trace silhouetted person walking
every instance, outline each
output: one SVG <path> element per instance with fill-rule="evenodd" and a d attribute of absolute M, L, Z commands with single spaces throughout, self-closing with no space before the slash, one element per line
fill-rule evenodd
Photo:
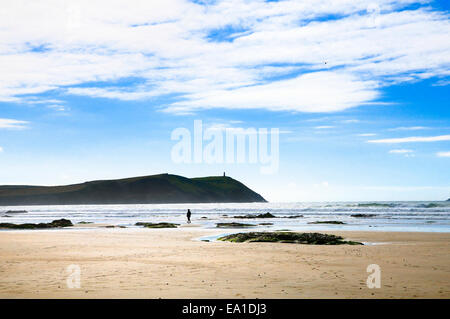
<path fill-rule="evenodd" d="M 187 223 L 191 223 L 190 217 L 191 219 L 191 213 L 190 209 L 188 209 L 187 214 Z"/>

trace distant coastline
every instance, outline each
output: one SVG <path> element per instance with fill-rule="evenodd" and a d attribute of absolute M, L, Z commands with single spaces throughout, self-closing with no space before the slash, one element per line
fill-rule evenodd
<path fill-rule="evenodd" d="M 22 186 L 14 185 L 0 186 L 0 206 L 37 205 L 78 205 L 101 204 L 163 204 L 186 203 L 234 203 L 267 202 L 262 196 L 231 177 L 223 176 L 217 176 L 193 178 L 187 178 L 182 176 L 167 174 L 154 175 L 111 180 L 90 181 L 85 183 L 60 186 Z"/>

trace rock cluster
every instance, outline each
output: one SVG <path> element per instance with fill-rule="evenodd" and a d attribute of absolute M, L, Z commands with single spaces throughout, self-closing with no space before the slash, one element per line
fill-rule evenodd
<path fill-rule="evenodd" d="M 247 219 L 264 218 L 275 218 L 277 217 L 268 212 L 267 213 L 255 215 L 250 215 L 252 214 L 241 216 L 234 216 L 234 218 Z"/>
<path fill-rule="evenodd" d="M 317 233 L 306 233 L 284 232 L 248 232 L 244 233 L 231 234 L 217 239 L 217 240 L 235 242 L 270 242 L 307 244 L 318 245 L 339 245 L 343 244 L 356 245 L 363 245 L 363 243 L 351 241 L 344 241 L 342 237 L 334 235 Z"/>
<path fill-rule="evenodd" d="M 0 228 L 17 229 L 42 229 L 49 228 L 66 227 L 73 226 L 72 222 L 69 220 L 65 219 L 61 219 L 59 220 L 55 220 L 50 223 L 40 223 L 36 224 L 30 223 L 20 224 L 4 223 L 0 223 Z"/>
<path fill-rule="evenodd" d="M 159 223 L 151 223 L 143 222 L 139 222 L 134 225 L 139 226 L 143 226 L 146 228 L 177 228 L 177 227 L 179 224 L 163 222 Z"/>
<path fill-rule="evenodd" d="M 308 224 L 345 224 L 344 222 L 340 221 L 317 221 L 313 222 L 309 222 Z"/>
<path fill-rule="evenodd" d="M 237 223 L 233 222 L 231 223 L 217 223 L 216 226 L 218 228 L 237 228 L 248 227 L 252 227 L 257 226 L 253 224 Z"/>
<path fill-rule="evenodd" d="M 352 214 L 351 217 L 360 218 L 367 218 L 376 216 L 376 214 Z"/>

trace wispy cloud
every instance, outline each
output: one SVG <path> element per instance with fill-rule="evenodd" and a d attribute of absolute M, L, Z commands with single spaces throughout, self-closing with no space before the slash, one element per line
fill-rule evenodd
<path fill-rule="evenodd" d="M 446 186 L 438 187 L 440 186 L 365 186 L 361 189 L 380 191 L 396 191 L 401 192 L 410 191 L 431 190 L 443 190 L 445 191 L 450 190 L 450 187 Z"/>
<path fill-rule="evenodd" d="M 395 149 L 388 152 L 391 154 L 398 154 L 402 155 L 406 157 L 415 157 L 414 151 L 413 150 L 405 149 Z"/>
<path fill-rule="evenodd" d="M 378 134 L 374 133 L 360 133 L 362 134 L 358 134 L 358 136 L 365 137 L 375 136 Z"/>
<path fill-rule="evenodd" d="M 8 1 L 2 5 L 8 16 L 0 19 L 0 66 L 1 72 L 0 101 L 21 102 L 24 95 L 37 94 L 51 90 L 61 93 L 125 100 L 141 100 L 171 94 L 178 96 L 176 101 L 163 106 L 167 112 L 183 113 L 212 108 L 260 108 L 274 111 L 321 112 L 333 112 L 372 103 L 378 99 L 381 88 L 392 83 L 413 81 L 439 76 L 444 82 L 449 75 L 450 51 L 448 13 L 436 11 L 421 0 L 378 0 L 374 8 L 373 0 L 346 0 L 338 1 L 316 0 L 271 2 L 267 1 L 213 1 L 203 5 L 198 1 L 177 0 L 157 1 L 129 0 L 125 11 L 122 2 L 105 0 L 66 2 L 56 5 L 50 0 L 41 0 L 37 5 L 25 6 L 21 1 Z M 142 79 L 140 83 L 117 86 L 117 80 L 130 77 Z M 101 87 L 92 83 L 101 82 Z M 332 15 L 333 19 L 322 19 Z"/>
<path fill-rule="evenodd" d="M 324 125 L 323 126 L 319 126 L 313 127 L 316 129 L 330 129 L 335 127 L 336 126 Z"/>
<path fill-rule="evenodd" d="M 67 111 L 68 109 L 65 105 L 57 104 L 50 104 L 52 105 L 47 105 L 47 108 L 62 112 Z"/>
<path fill-rule="evenodd" d="M 437 81 L 437 82 L 432 85 L 434 86 L 445 86 L 450 85 L 450 80 L 441 80 Z"/>
<path fill-rule="evenodd" d="M 3 149 L 0 145 L 0 152 L 3 152 Z"/>
<path fill-rule="evenodd" d="M 450 135 L 441 135 L 441 136 L 419 137 L 413 137 L 393 138 L 372 140 L 370 140 L 366 141 L 369 143 L 388 143 L 386 144 L 393 143 L 391 144 L 400 143 L 423 142 L 431 142 L 446 141 L 450 141 Z"/>
<path fill-rule="evenodd" d="M 390 131 L 408 131 L 421 130 L 428 129 L 428 127 L 420 126 L 412 126 L 408 127 L 399 127 L 387 129 Z"/>
<path fill-rule="evenodd" d="M 447 152 L 439 152 L 435 154 L 439 157 L 450 157 L 450 151 L 445 151 Z"/>
<path fill-rule="evenodd" d="M 18 120 L 12 119 L 8 119 L 0 118 L 0 129 L 26 129 L 27 127 L 26 125 L 30 122 Z"/>
<path fill-rule="evenodd" d="M 413 150 L 405 149 L 393 149 L 395 150 L 390 150 L 389 153 L 396 154 L 404 154 L 411 153 L 415 152 Z"/>

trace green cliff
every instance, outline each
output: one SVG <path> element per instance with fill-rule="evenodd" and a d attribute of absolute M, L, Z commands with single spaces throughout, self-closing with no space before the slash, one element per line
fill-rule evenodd
<path fill-rule="evenodd" d="M 264 198 L 238 181 L 229 177 L 221 176 L 194 178 L 186 178 L 181 176 L 165 174 L 111 180 L 101 180 L 63 186 L 0 186 L 0 205 L 4 206 L 13 205 L 52 205 L 97 204 L 132 204 L 155 203 L 181 203 L 244 202 L 265 202 Z"/>

